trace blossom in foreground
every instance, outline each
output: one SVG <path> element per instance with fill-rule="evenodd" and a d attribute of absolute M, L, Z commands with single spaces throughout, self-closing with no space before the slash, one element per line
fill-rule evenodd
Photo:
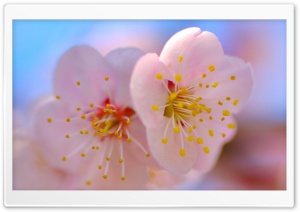
<path fill-rule="evenodd" d="M 132 77 L 130 86 L 133 102 L 136 110 L 147 129 L 147 136 L 148 144 L 153 156 L 162 167 L 175 174 L 184 174 L 195 168 L 204 173 L 209 171 L 216 161 L 224 144 L 232 139 L 236 132 L 237 126 L 232 114 L 239 111 L 250 95 L 253 86 L 251 66 L 238 58 L 224 55 L 221 44 L 213 33 L 202 31 L 198 28 L 188 28 L 175 34 L 165 45 L 160 56 L 153 53 L 145 54 L 136 65 Z"/>
<path fill-rule="evenodd" d="M 50 165 L 83 179 L 78 188 L 84 185 L 88 188 L 114 189 L 142 189 L 147 180 L 147 172 L 145 163 L 149 160 L 150 155 L 146 148 L 145 135 L 145 130 L 131 104 L 129 96 L 129 84 L 130 76 L 136 61 L 143 54 L 140 50 L 133 48 L 125 48 L 112 51 L 104 58 L 93 48 L 86 46 L 75 46 L 66 52 L 59 61 L 54 76 L 54 91 L 55 99 L 40 107 L 36 115 L 35 134 L 41 151 Z"/>

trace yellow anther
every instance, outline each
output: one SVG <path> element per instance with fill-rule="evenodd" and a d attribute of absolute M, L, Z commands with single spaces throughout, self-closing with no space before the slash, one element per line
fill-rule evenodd
<path fill-rule="evenodd" d="M 146 157 L 150 157 L 150 153 L 146 153 Z"/>
<path fill-rule="evenodd" d="M 198 86 L 201 87 L 204 85 L 201 83 L 199 83 Z"/>
<path fill-rule="evenodd" d="M 193 125 L 192 128 L 195 129 L 196 129 L 196 125 Z"/>
<path fill-rule="evenodd" d="M 90 147 L 94 150 L 95 148 L 95 146 Z"/>
<path fill-rule="evenodd" d="M 161 80 L 163 79 L 163 75 L 161 73 L 157 73 L 155 76 L 156 79 Z"/>
<path fill-rule="evenodd" d="M 239 102 L 239 100 L 237 99 L 233 101 L 233 105 L 236 106 Z"/>
<path fill-rule="evenodd" d="M 99 151 L 99 146 L 95 146 L 97 151 L 98 149 Z"/>
<path fill-rule="evenodd" d="M 225 138 L 226 136 L 226 134 L 224 133 L 222 133 L 222 137 Z"/>
<path fill-rule="evenodd" d="M 194 109 L 192 112 L 192 116 L 195 117 L 196 117 L 197 113 Z"/>
<path fill-rule="evenodd" d="M 196 138 L 198 139 L 196 140 L 198 144 L 203 144 L 203 139 L 199 137 L 200 138 Z"/>
<path fill-rule="evenodd" d="M 181 89 L 180 87 L 180 91 L 183 93 L 186 93 L 187 91 L 186 87 L 182 87 Z"/>
<path fill-rule="evenodd" d="M 64 155 L 62 158 L 63 161 L 66 161 L 67 159 L 66 155 L 65 157 Z"/>
<path fill-rule="evenodd" d="M 203 146 L 203 149 L 204 153 L 208 154 L 210 151 L 210 149 L 209 148 L 205 146 L 204 148 Z"/>
<path fill-rule="evenodd" d="M 98 169 L 101 170 L 102 169 L 102 165 L 98 165 Z"/>
<path fill-rule="evenodd" d="M 163 144 L 166 144 L 168 142 L 168 138 L 163 138 L 162 141 Z"/>
<path fill-rule="evenodd" d="M 107 175 L 103 175 L 103 178 L 106 179 L 109 177 Z"/>
<path fill-rule="evenodd" d="M 210 72 L 213 72 L 215 70 L 215 66 L 214 65 L 210 65 L 208 68 Z"/>
<path fill-rule="evenodd" d="M 85 115 L 81 115 L 81 119 L 86 119 L 86 116 Z"/>
<path fill-rule="evenodd" d="M 180 127 L 179 126 L 175 126 L 174 129 L 174 133 L 179 133 L 180 131 Z"/>
<path fill-rule="evenodd" d="M 211 108 L 207 108 L 206 112 L 209 113 L 211 112 Z"/>
<path fill-rule="evenodd" d="M 124 181 L 126 179 L 125 176 L 122 176 L 121 179 L 122 180 Z"/>
<path fill-rule="evenodd" d="M 67 133 L 65 137 L 67 138 L 70 138 L 70 135 L 68 134 Z"/>
<path fill-rule="evenodd" d="M 89 186 L 91 185 L 91 181 L 86 181 L 86 185 Z"/>
<path fill-rule="evenodd" d="M 199 122 L 203 122 L 203 119 L 201 118 L 200 117 Z"/>
<path fill-rule="evenodd" d="M 235 124 L 233 123 L 229 123 L 228 126 L 229 129 L 234 129 L 235 128 Z"/>
<path fill-rule="evenodd" d="M 225 116 L 229 116 L 230 115 L 230 111 L 228 110 L 223 110 L 222 114 Z"/>
<path fill-rule="evenodd" d="M 106 108 L 110 109 L 109 108 L 112 106 L 110 104 L 106 104 Z"/>
<path fill-rule="evenodd" d="M 90 131 L 86 130 L 85 129 L 84 134 L 88 134 L 89 132 Z"/>
<path fill-rule="evenodd" d="M 208 84 L 204 87 L 209 88 L 209 84 Z"/>
<path fill-rule="evenodd" d="M 159 106 L 157 105 L 152 105 L 152 110 L 157 111 L 159 110 Z"/>
<path fill-rule="evenodd" d="M 181 75 L 177 73 L 176 75 L 175 73 L 175 79 L 177 82 L 181 82 L 182 80 L 182 76 Z"/>
<path fill-rule="evenodd" d="M 84 134 L 84 131 L 82 130 L 78 131 L 81 133 L 79 134 Z"/>
<path fill-rule="evenodd" d="M 212 85 L 213 88 L 216 88 L 218 86 L 218 82 L 214 82 Z"/>
<path fill-rule="evenodd" d="M 47 121 L 49 123 L 53 122 L 52 121 L 52 118 L 48 118 Z"/>
<path fill-rule="evenodd" d="M 220 105 L 222 105 L 224 104 L 220 101 L 218 101 L 219 106 Z"/>
<path fill-rule="evenodd" d="M 107 76 L 103 78 L 105 79 L 103 80 L 108 81 L 109 79 L 109 77 Z"/>
<path fill-rule="evenodd" d="M 70 122 L 70 118 L 66 118 L 66 122 Z"/>
<path fill-rule="evenodd" d="M 226 100 L 230 101 L 231 97 L 226 97 Z"/>
<path fill-rule="evenodd" d="M 198 97 L 195 99 L 197 103 L 199 101 L 202 100 L 202 97 Z"/>
<path fill-rule="evenodd" d="M 209 116 L 209 119 L 212 120 L 214 118 L 211 116 Z"/>
<path fill-rule="evenodd" d="M 81 83 L 80 82 L 80 81 L 77 81 L 76 83 L 79 87 Z"/>
<path fill-rule="evenodd" d="M 81 157 L 85 157 L 85 153 L 81 153 Z"/>
<path fill-rule="evenodd" d="M 202 78 L 206 78 L 206 74 L 202 74 Z"/>
<path fill-rule="evenodd" d="M 178 102 L 177 106 L 178 104 L 178 107 L 183 108 L 183 106 L 184 106 L 182 102 Z"/>
<path fill-rule="evenodd" d="M 224 121 L 226 119 L 223 117 L 222 116 L 221 121 Z"/>
<path fill-rule="evenodd" d="M 231 76 L 230 78 L 231 80 L 235 80 L 236 78 L 236 76 Z"/>
<path fill-rule="evenodd" d="M 92 103 L 90 103 L 90 107 L 93 108 L 94 106 L 94 104 Z"/>
<path fill-rule="evenodd" d="M 57 99 L 59 100 L 61 97 L 57 95 L 56 98 Z"/>
<path fill-rule="evenodd" d="M 193 128 L 192 127 L 188 127 L 188 129 L 187 129 L 190 134 L 193 130 Z"/>
<path fill-rule="evenodd" d="M 214 132 L 211 128 L 210 130 L 208 130 L 209 135 L 212 137 L 214 136 Z"/>
<path fill-rule="evenodd" d="M 121 140 L 123 138 L 121 137 L 123 136 L 119 135 L 118 134 L 117 139 Z"/>
<path fill-rule="evenodd" d="M 182 62 L 183 61 L 183 57 L 184 56 L 180 55 L 178 57 L 178 62 Z"/>
<path fill-rule="evenodd" d="M 169 95 L 169 99 L 172 101 L 177 97 L 177 93 L 172 93 Z"/>
<path fill-rule="evenodd" d="M 128 126 L 131 122 L 131 120 L 129 118 L 126 122 L 127 125 L 128 123 Z"/>
<path fill-rule="evenodd" d="M 118 161 L 120 163 L 122 163 L 124 161 L 121 157 Z"/>
<path fill-rule="evenodd" d="M 186 150 L 184 149 L 180 149 L 180 153 L 179 151 L 180 155 L 181 156 L 185 156 L 186 154 Z"/>
<path fill-rule="evenodd" d="M 187 137 L 188 141 L 192 142 L 193 140 L 194 142 L 194 136 L 189 136 Z"/>
<path fill-rule="evenodd" d="M 110 157 L 106 157 L 106 161 L 110 161 Z"/>
<path fill-rule="evenodd" d="M 77 107 L 76 110 L 79 111 L 82 109 L 79 107 Z"/>
<path fill-rule="evenodd" d="M 132 141 L 131 138 L 127 138 L 127 141 L 130 142 Z"/>

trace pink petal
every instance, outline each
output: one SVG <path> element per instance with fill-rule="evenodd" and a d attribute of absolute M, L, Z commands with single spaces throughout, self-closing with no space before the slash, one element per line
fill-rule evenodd
<path fill-rule="evenodd" d="M 175 134 L 171 123 L 166 131 L 166 135 L 164 135 L 166 127 L 170 119 L 164 117 L 163 121 L 157 122 L 155 127 L 147 127 L 147 137 L 150 150 L 153 156 L 157 161 L 160 165 L 168 171 L 174 174 L 185 174 L 190 171 L 194 164 L 196 160 L 197 154 L 197 150 L 194 143 L 188 142 L 184 137 L 184 148 L 186 151 L 186 155 L 181 157 L 180 153 L 180 149 L 182 149 L 181 142 L 181 138 L 179 134 Z M 162 143 L 162 138 L 168 138 L 168 143 Z"/>
<path fill-rule="evenodd" d="M 137 63 L 133 72 L 130 84 L 130 89 L 134 108 L 140 117 L 142 121 L 145 126 L 154 126 L 163 120 L 164 108 L 161 108 L 157 111 L 152 110 L 152 105 L 161 106 L 165 105 L 168 95 L 167 91 L 163 84 L 161 80 L 156 79 L 156 74 L 159 73 L 165 77 L 169 77 L 165 67 L 162 63 L 158 61 L 158 56 L 155 54 L 145 54 Z"/>
<path fill-rule="evenodd" d="M 207 75 L 206 81 L 201 81 L 205 84 L 212 84 L 218 81 L 218 85 L 215 89 L 211 87 L 207 89 L 203 87 L 196 91 L 204 98 L 203 103 L 206 104 L 213 109 L 221 111 L 225 109 L 235 113 L 239 111 L 249 98 L 252 92 L 253 88 L 253 75 L 252 68 L 250 64 L 246 63 L 237 57 L 225 56 L 220 69 L 214 72 Z M 222 106 L 218 105 L 218 101 L 220 101 L 224 104 Z M 225 99 L 230 96 L 230 101 Z M 230 80 L 232 76 L 235 80 Z"/>
<path fill-rule="evenodd" d="M 88 121 L 79 119 L 74 121 L 71 117 L 71 123 L 66 122 L 66 118 L 70 117 L 70 113 L 66 107 L 65 109 L 63 102 L 59 101 L 54 101 L 43 106 L 37 111 L 36 116 L 36 121 L 34 126 L 35 130 L 35 138 L 38 143 L 39 147 L 45 158 L 51 165 L 59 168 L 65 171 L 69 172 L 76 173 L 80 172 L 81 168 L 88 164 L 92 157 L 92 156 L 88 155 L 84 158 L 79 155 L 88 147 L 86 145 L 78 151 L 72 158 L 67 158 L 67 161 L 63 161 L 62 158 L 72 152 L 85 142 L 88 142 L 92 136 L 91 133 L 88 135 L 82 135 L 78 132 L 83 129 L 87 129 L 90 127 L 90 123 Z M 47 118 L 52 118 L 52 123 L 48 123 Z M 66 134 L 68 134 L 72 137 L 66 138 Z"/>
<path fill-rule="evenodd" d="M 129 84 L 131 76 L 132 73 L 135 65 L 138 60 L 144 53 L 140 50 L 136 48 L 119 48 L 117 49 L 112 51 L 106 55 L 105 59 L 109 62 L 113 69 L 112 68 L 113 73 L 111 73 L 112 77 L 116 80 L 116 87 L 113 91 L 113 99 L 116 104 L 120 106 L 128 105 L 129 107 L 131 104 L 129 90 Z"/>
<path fill-rule="evenodd" d="M 100 54 L 94 49 L 90 47 L 86 46 L 75 46 L 70 49 L 63 55 L 59 61 L 54 74 L 54 94 L 60 96 L 62 101 L 71 102 L 75 107 L 82 106 L 87 106 L 91 103 L 97 104 L 101 104 L 106 97 L 106 93 L 104 92 L 105 84 L 104 77 L 108 75 L 109 71 L 111 68 Z M 80 82 L 80 86 L 77 85 L 77 82 Z"/>
<path fill-rule="evenodd" d="M 183 85 L 188 85 L 190 81 L 204 73 L 209 71 L 209 67 L 213 65 L 217 71 L 224 55 L 222 47 L 216 36 L 212 33 L 204 31 L 203 33 L 199 28 L 194 27 L 185 29 L 177 33 L 171 37 L 164 47 L 160 56 L 160 60 L 166 65 L 173 74 L 178 73 L 182 74 L 182 81 Z"/>
<path fill-rule="evenodd" d="M 203 144 L 197 144 L 198 148 L 198 155 L 197 162 L 194 168 L 196 168 L 200 173 L 204 174 L 211 170 L 217 161 L 221 151 L 224 144 L 228 142 L 233 138 L 236 133 L 237 129 L 237 125 L 233 117 L 229 116 L 224 121 L 214 120 L 207 120 L 203 122 L 196 121 L 193 123 L 197 126 L 195 130 L 196 134 L 203 139 Z M 204 152 L 203 148 L 209 147 L 209 154 Z M 214 135 L 210 137 L 209 130 L 213 130 Z M 229 128 L 227 124 L 234 124 L 234 128 Z M 222 136 L 223 132 L 226 136 L 224 137 Z"/>

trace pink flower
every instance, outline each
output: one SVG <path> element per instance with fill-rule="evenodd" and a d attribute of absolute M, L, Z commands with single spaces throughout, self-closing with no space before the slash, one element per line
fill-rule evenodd
<path fill-rule="evenodd" d="M 237 126 L 232 114 L 239 111 L 250 95 L 253 85 L 250 65 L 237 58 L 224 55 L 222 47 L 216 36 L 209 32 L 203 32 L 198 28 L 188 28 L 177 33 L 166 43 L 159 57 L 153 53 L 144 55 L 136 65 L 132 76 L 130 88 L 133 101 L 136 110 L 147 129 L 148 144 L 153 156 L 162 167 L 175 174 L 184 174 L 194 168 L 203 173 L 208 172 L 214 165 L 224 144 L 232 139 L 236 132 Z"/>
<path fill-rule="evenodd" d="M 54 76 L 54 94 L 56 99 L 39 108 L 36 116 L 35 133 L 41 152 L 49 164 L 82 179 L 77 188 L 120 189 L 141 189 L 146 186 L 147 178 L 147 167 L 144 163 L 149 162 L 149 154 L 146 148 L 145 133 L 144 127 L 133 109 L 129 95 L 129 84 L 130 76 L 136 61 L 143 54 L 140 50 L 133 48 L 125 48 L 112 51 L 104 58 L 93 48 L 85 46 L 76 46 L 67 51 L 58 62 Z"/>

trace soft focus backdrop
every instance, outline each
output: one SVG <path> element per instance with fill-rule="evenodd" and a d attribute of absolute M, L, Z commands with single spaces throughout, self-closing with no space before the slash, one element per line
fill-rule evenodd
<path fill-rule="evenodd" d="M 247 105 L 237 116 L 239 127 L 238 133 L 232 142 L 226 145 L 215 168 L 198 183 L 188 189 L 223 189 L 232 190 L 236 189 L 257 190 L 286 189 L 286 25 L 285 21 L 276 20 L 268 21 L 261 20 L 247 21 L 190 20 L 186 21 L 171 20 L 165 21 L 128 20 L 92 21 L 21 21 L 13 22 L 13 94 L 14 124 L 25 128 L 24 121 L 30 121 L 30 111 L 39 98 L 52 92 L 52 77 L 57 61 L 66 50 L 75 45 L 89 45 L 95 48 L 103 55 L 107 54 L 110 50 L 120 47 L 134 46 L 146 52 L 155 52 L 159 54 L 167 40 L 175 33 L 187 27 L 199 27 L 204 31 L 213 32 L 219 39 L 223 46 L 225 54 L 237 56 L 252 64 L 254 71 L 255 88 Z"/>

